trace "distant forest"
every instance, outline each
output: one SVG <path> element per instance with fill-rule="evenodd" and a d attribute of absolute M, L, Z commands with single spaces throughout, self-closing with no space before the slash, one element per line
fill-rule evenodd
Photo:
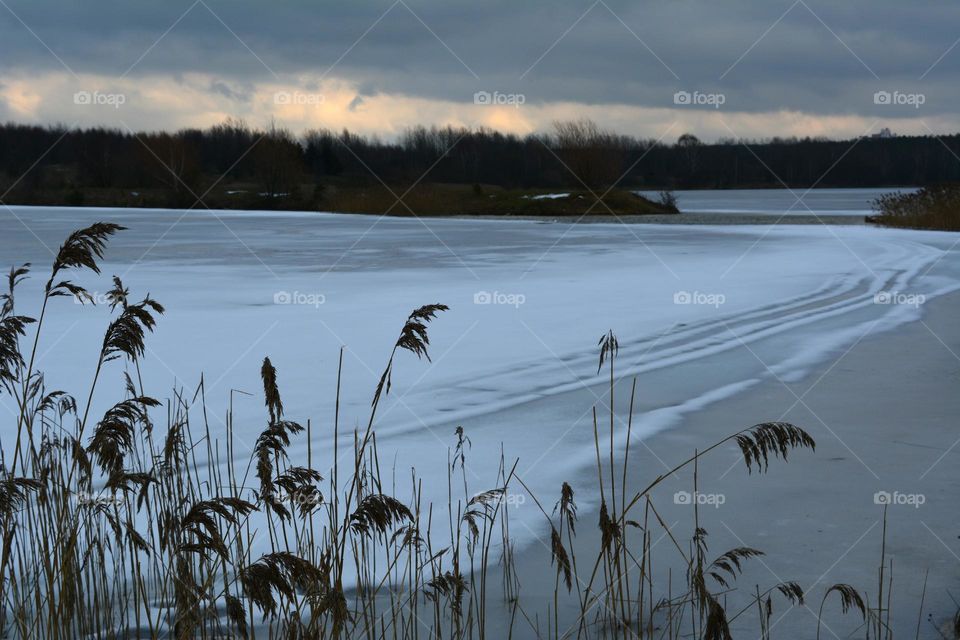
<path fill-rule="evenodd" d="M 672 141 L 660 142 L 607 132 L 590 121 L 557 122 L 551 132 L 521 136 L 482 129 L 414 127 L 390 142 L 345 131 L 313 130 L 299 136 L 275 125 L 260 130 L 235 119 L 206 129 L 188 129 L 173 133 L 136 133 L 104 128 L 72 129 L 11 124 L 0 125 L 0 193 L 7 192 L 3 202 L 83 204 L 89 193 L 149 191 L 162 194 L 170 205 L 190 204 L 205 192 L 229 193 L 238 185 L 264 198 L 295 197 L 301 202 L 319 202 L 326 187 L 379 183 L 402 185 L 416 182 L 491 185 L 509 189 L 609 187 L 646 189 L 821 187 L 859 187 L 925 185 L 960 181 L 960 135 L 909 137 L 870 137 L 857 140 L 779 139 L 756 141 L 725 140 L 708 144 L 687 133 Z"/>

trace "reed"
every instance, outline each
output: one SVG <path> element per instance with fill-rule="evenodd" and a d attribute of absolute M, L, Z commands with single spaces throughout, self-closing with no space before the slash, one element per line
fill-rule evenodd
<path fill-rule="evenodd" d="M 914 192 L 906 193 L 899 192 L 882 196 L 872 203 L 877 215 L 867 217 L 867 221 L 886 226 L 951 231 L 960 231 L 960 187 L 954 183 L 924 187 Z"/>

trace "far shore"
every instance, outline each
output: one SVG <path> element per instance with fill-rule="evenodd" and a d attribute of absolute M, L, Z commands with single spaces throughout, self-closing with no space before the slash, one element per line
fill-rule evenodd
<path fill-rule="evenodd" d="M 484 220 L 518 220 L 551 224 L 602 224 L 621 223 L 626 224 L 689 225 L 829 225 L 862 226 L 866 224 L 865 216 L 828 214 L 820 215 L 811 213 L 778 215 L 744 212 L 702 213 L 684 212 L 665 214 L 598 213 L 582 214 L 570 213 L 562 215 L 550 214 L 474 213 L 468 214 L 456 213 L 415 215 L 396 209 L 387 214 L 373 210 L 365 212 L 298 208 L 285 209 L 239 208 L 208 208 L 197 206 L 192 208 L 199 214 L 208 211 L 228 213 L 257 212 L 283 214 L 311 214 L 358 215 L 376 217 L 406 218 Z M 7 204 L 11 207 L 50 208 L 76 208 L 80 210 L 96 208 L 125 210 L 130 209 L 158 210 L 175 209 L 175 207 L 114 204 L 76 206 L 68 204 Z"/>
<path fill-rule="evenodd" d="M 841 225 L 861 226 L 866 224 L 865 217 L 856 215 L 839 215 L 793 214 L 782 215 L 747 213 L 686 213 L 682 211 L 678 214 L 660 215 L 592 215 L 579 217 L 573 216 L 556 217 L 511 215 L 488 215 L 450 216 L 455 218 L 500 220 L 505 219 L 534 221 L 548 223 L 584 223 L 664 224 L 679 225 Z"/>

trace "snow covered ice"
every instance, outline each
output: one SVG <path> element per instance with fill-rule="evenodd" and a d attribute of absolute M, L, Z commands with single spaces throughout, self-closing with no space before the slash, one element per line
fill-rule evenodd
<path fill-rule="evenodd" d="M 265 355 L 276 365 L 286 413 L 296 421 L 313 420 L 314 457 L 330 456 L 338 357 L 344 346 L 341 427 L 364 428 L 373 392 L 407 313 L 423 304 L 442 303 L 451 307 L 430 325 L 430 363 L 404 351 L 397 357 L 391 392 L 382 403 L 376 426 L 381 463 L 401 499 L 408 499 L 411 466 L 424 481 L 424 500 L 446 504 L 447 454 L 455 444 L 454 429 L 461 424 L 472 442 L 466 463 L 477 491 L 494 487 L 501 447 L 527 485 L 551 504 L 562 482 L 589 468 L 593 459 L 591 405 L 604 403 L 606 379 L 597 376 L 597 339 L 611 328 L 620 340 L 617 376 L 639 376 L 639 410 L 632 430 L 637 439 L 666 428 L 682 428 L 683 416 L 771 377 L 793 380 L 813 365 L 835 357 L 867 333 L 889 329 L 919 316 L 922 302 L 957 288 L 958 269 L 949 234 L 844 226 L 734 227 L 545 223 L 541 222 L 392 218 L 306 213 L 79 209 L 14 207 L 0 234 L 0 257 L 5 265 L 32 261 L 34 277 L 19 290 L 18 311 L 35 315 L 51 255 L 70 231 L 101 219 L 129 227 L 110 241 L 99 278 L 84 273 L 78 280 L 93 292 L 107 292 L 111 274 L 120 276 L 136 299 L 147 293 L 167 306 L 142 363 L 146 393 L 164 399 L 176 384 L 192 391 L 203 373 L 211 428 L 221 431 L 231 389 L 254 394 L 234 396 L 237 455 L 245 459 L 266 422 L 258 370 Z M 84 395 L 109 313 L 107 305 L 82 307 L 62 298 L 54 301 L 37 357 L 49 388 Z M 94 403 L 93 416 L 116 401 L 121 388 L 122 363 L 107 366 Z M 528 540 L 541 521 L 536 509 L 518 509 L 511 516 L 518 541 Z M 292 457 L 305 458 L 305 438 L 295 439 Z M 589 403 L 573 403 L 568 392 L 586 390 Z"/>

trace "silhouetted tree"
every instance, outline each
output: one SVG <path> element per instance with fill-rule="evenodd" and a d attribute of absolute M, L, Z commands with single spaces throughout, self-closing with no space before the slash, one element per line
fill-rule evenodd
<path fill-rule="evenodd" d="M 200 176 L 199 149 L 194 135 L 187 131 L 182 131 L 175 134 L 164 133 L 141 136 L 143 163 L 149 168 L 155 181 L 169 190 L 172 206 L 192 206 L 200 196 L 199 180 Z"/>
<path fill-rule="evenodd" d="M 302 154 L 303 150 L 292 134 L 288 130 L 277 127 L 274 122 L 255 145 L 253 152 L 256 176 L 263 195 L 273 197 L 289 195 L 303 179 L 304 169 Z"/>
<path fill-rule="evenodd" d="M 554 143 L 558 154 L 577 182 L 581 181 L 592 189 L 609 186 L 619 177 L 623 162 L 623 152 L 620 139 L 615 134 L 600 129 L 596 123 L 588 119 L 571 121 L 558 121 L 554 123 L 555 136 Z"/>

